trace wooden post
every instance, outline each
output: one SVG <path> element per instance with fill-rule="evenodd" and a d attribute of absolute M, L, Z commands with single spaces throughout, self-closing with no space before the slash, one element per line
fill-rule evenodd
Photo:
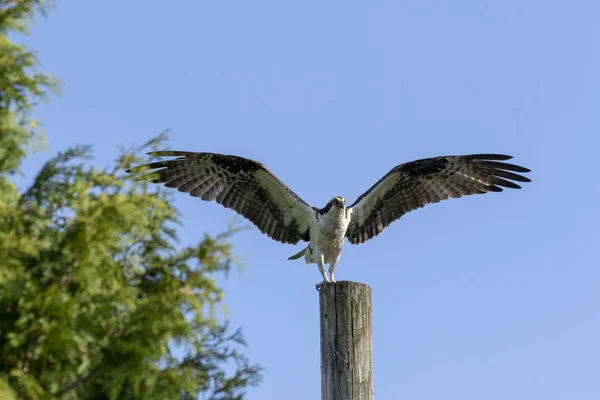
<path fill-rule="evenodd" d="M 321 400 L 373 400 L 372 345 L 372 319 L 371 290 L 369 286 L 360 283 L 344 281 L 322 285 L 319 296 L 320 312 L 321 354 Z"/>

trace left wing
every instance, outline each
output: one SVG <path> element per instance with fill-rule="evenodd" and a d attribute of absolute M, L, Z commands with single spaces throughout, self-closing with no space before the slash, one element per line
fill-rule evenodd
<path fill-rule="evenodd" d="M 316 211 L 282 182 L 261 163 L 248 159 L 236 156 L 211 153 L 202 153 L 178 151 L 157 151 L 148 154 L 154 156 L 178 156 L 175 159 L 160 161 L 132 168 L 126 171 L 133 173 L 145 173 L 137 178 L 144 180 L 150 180 L 154 183 L 164 183 L 166 187 L 174 188 L 206 201 L 215 201 L 225 207 L 235 211 L 252 222 L 263 233 L 278 242 L 296 244 L 299 240 L 309 241 L 310 221 Z"/>
<path fill-rule="evenodd" d="M 511 181 L 530 182 L 530 179 L 513 172 L 531 172 L 527 168 L 507 163 L 501 162 L 512 158 L 511 156 L 494 154 L 476 154 L 460 156 L 446 156 L 419 160 L 398 165 L 394 168 L 354 202 L 350 207 L 352 216 L 346 235 L 349 241 L 354 244 L 362 243 L 379 234 L 394 221 L 406 213 L 429 204 L 450 198 L 457 198 L 467 195 L 503 191 L 502 187 L 517 189 L 522 187 Z"/>

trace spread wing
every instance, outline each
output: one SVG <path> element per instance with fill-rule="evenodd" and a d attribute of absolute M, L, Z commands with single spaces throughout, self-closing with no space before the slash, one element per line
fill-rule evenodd
<path fill-rule="evenodd" d="M 531 180 L 514 172 L 526 173 L 531 170 L 520 166 L 502 162 L 512 158 L 511 156 L 492 154 L 475 154 L 460 156 L 446 156 L 419 160 L 398 165 L 381 179 L 351 205 L 352 218 L 346 234 L 349 241 L 354 244 L 362 243 L 379 234 L 394 221 L 406 213 L 429 204 L 450 198 L 457 198 L 467 195 L 503 191 L 502 187 L 517 189 L 522 187 L 511 181 L 528 182 Z"/>
<path fill-rule="evenodd" d="M 284 184 L 262 164 L 252 160 L 235 156 L 210 153 L 202 153 L 178 151 L 158 151 L 147 154 L 154 156 L 177 156 L 175 159 L 160 161 L 132 168 L 126 172 L 140 173 L 139 180 L 150 180 L 154 183 L 165 183 L 166 187 L 174 188 L 206 201 L 216 200 L 216 202 L 235 211 L 252 222 L 263 233 L 280 242 L 294 244 L 301 240 L 309 241 L 309 222 L 316 211 Z"/>

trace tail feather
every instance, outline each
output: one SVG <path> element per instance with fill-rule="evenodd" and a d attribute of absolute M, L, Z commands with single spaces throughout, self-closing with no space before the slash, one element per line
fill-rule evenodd
<path fill-rule="evenodd" d="M 292 256 L 287 259 L 289 260 L 295 260 L 300 258 L 304 255 L 308 248 L 308 245 L 307 247 L 303 249 L 299 252 Z"/>

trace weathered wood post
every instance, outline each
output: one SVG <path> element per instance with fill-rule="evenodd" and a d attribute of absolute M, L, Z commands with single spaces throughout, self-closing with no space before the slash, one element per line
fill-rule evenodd
<path fill-rule="evenodd" d="M 374 395 L 372 365 L 372 319 L 371 288 L 365 284 L 345 281 L 322 285 L 319 296 L 320 308 L 321 370 L 321 400 L 373 400 Z"/>

